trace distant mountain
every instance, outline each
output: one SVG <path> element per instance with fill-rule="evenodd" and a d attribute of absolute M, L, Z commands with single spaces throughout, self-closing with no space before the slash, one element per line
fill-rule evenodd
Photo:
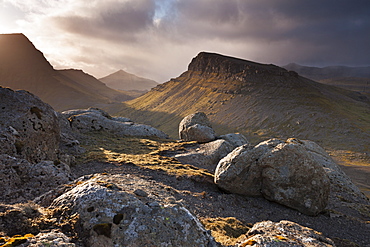
<path fill-rule="evenodd" d="M 136 91 L 148 91 L 159 84 L 156 81 L 136 76 L 136 75 L 128 73 L 122 70 L 120 70 L 107 76 L 99 79 L 99 80 L 103 82 L 108 86 L 114 89 L 120 90 L 131 91 L 135 90 Z"/>
<path fill-rule="evenodd" d="M 330 66 L 321 68 L 317 67 L 313 67 L 298 65 L 300 64 L 291 63 L 282 67 L 288 70 L 294 71 L 303 76 L 313 80 L 318 81 L 323 83 L 340 87 L 350 90 L 370 94 L 370 66 L 366 67 L 358 67 L 336 66 Z"/>
<path fill-rule="evenodd" d="M 195 57 L 188 66 L 188 70 L 178 77 L 158 86 L 139 98 L 120 104 L 111 105 L 107 110 L 113 113 L 129 117 L 135 120 L 150 124 L 176 137 L 177 133 L 177 127 L 182 117 L 197 111 L 203 111 L 208 115 L 218 133 L 222 134 L 232 131 L 236 131 L 246 134 L 253 141 L 274 137 L 294 137 L 312 140 L 328 147 L 369 150 L 370 144 L 370 100 L 362 94 L 319 83 L 300 76 L 296 73 L 274 65 L 261 64 L 236 58 L 210 53 L 202 52 Z"/>
<path fill-rule="evenodd" d="M 45 58 L 41 52 L 35 48 L 33 44 L 22 34 L 0 34 L 0 86 L 9 87 L 16 90 L 21 89 L 26 90 L 36 95 L 52 106 L 57 110 L 63 110 L 75 108 L 84 108 L 97 105 L 124 101 L 134 98 L 124 93 L 112 89 L 108 87 L 103 83 L 92 76 L 85 73 L 79 70 L 55 70 Z"/>

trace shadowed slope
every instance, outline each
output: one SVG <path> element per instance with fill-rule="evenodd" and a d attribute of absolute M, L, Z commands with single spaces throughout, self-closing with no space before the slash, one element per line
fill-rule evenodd
<path fill-rule="evenodd" d="M 57 71 L 50 65 L 41 52 L 37 50 L 29 40 L 22 34 L 2 34 L 0 37 L 0 85 L 4 87 L 9 87 L 13 89 L 24 89 L 38 96 L 44 101 L 50 104 L 57 110 L 64 110 L 74 108 L 90 107 L 97 104 L 117 102 L 132 99 L 130 96 L 107 87 L 107 86 L 95 78 L 80 71 L 71 70 Z"/>

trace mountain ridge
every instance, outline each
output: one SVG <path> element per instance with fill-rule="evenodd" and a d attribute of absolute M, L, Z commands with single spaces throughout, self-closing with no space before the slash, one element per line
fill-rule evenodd
<path fill-rule="evenodd" d="M 148 91 L 159 84 L 156 81 L 138 76 L 127 72 L 121 69 L 120 70 L 99 79 L 101 81 L 110 87 L 117 90 L 132 91 Z"/>
<path fill-rule="evenodd" d="M 180 118 L 197 111 L 205 111 L 221 135 L 226 130 L 233 130 L 247 134 L 250 138 L 291 137 L 314 140 L 327 146 L 346 148 L 351 144 L 360 149 L 357 138 L 363 141 L 363 148 L 370 147 L 366 137 L 370 137 L 370 113 L 369 100 L 365 95 L 316 82 L 301 76 L 297 73 L 271 64 L 261 64 L 213 53 L 200 52 L 190 63 L 187 70 L 178 77 L 159 85 L 144 95 L 121 105 L 117 105 L 107 110 L 114 114 L 126 115 L 131 118 L 154 126 L 174 136 L 178 134 L 168 132 L 166 125 L 172 128 L 177 125 Z M 346 140 L 340 142 L 338 136 Z M 353 138 L 347 135 L 353 132 Z"/>

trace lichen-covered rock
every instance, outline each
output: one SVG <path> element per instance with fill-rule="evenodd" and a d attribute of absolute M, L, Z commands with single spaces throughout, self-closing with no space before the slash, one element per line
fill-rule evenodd
<path fill-rule="evenodd" d="M 330 182 L 326 173 L 322 165 L 318 163 L 306 149 L 303 145 L 289 142 L 277 145 L 274 149 L 267 152 L 261 157 L 260 162 L 262 170 L 262 185 L 261 192 L 266 199 L 271 200 L 295 209 L 307 215 L 316 215 L 322 211 L 327 206 L 330 190 Z"/>
<path fill-rule="evenodd" d="M 179 127 L 179 137 L 181 140 L 188 141 L 197 141 L 201 143 L 209 142 L 215 140 L 216 136 L 215 132 L 212 127 L 205 113 L 201 112 L 198 112 L 187 116 L 180 122 Z"/>
<path fill-rule="evenodd" d="M 299 140 L 295 138 L 290 138 L 286 142 L 296 143 L 304 146 L 306 150 L 310 153 L 315 160 L 324 167 L 324 169 L 327 174 L 330 181 L 331 188 L 331 192 L 335 192 L 339 196 L 343 197 L 350 201 L 368 200 L 364 194 L 360 190 L 335 162 L 323 148 L 316 143 L 312 141 L 306 140 Z"/>
<path fill-rule="evenodd" d="M 26 91 L 14 91 L 8 88 L 4 88 L 0 87 L 0 144 L 5 147 L 0 150 L 0 154 L 7 154 L 26 159 L 31 162 L 38 162 L 42 160 L 55 160 L 57 157 L 57 151 L 59 147 L 59 135 L 60 131 L 56 113 L 51 106 L 43 102 L 37 97 Z"/>
<path fill-rule="evenodd" d="M 197 148 L 188 150 L 184 153 L 178 154 L 174 156 L 177 159 L 184 164 L 188 164 L 192 165 L 209 170 L 209 171 L 214 172 L 217 165 L 220 160 L 233 150 L 233 146 L 226 141 L 221 139 L 199 145 Z"/>
<path fill-rule="evenodd" d="M 147 125 L 132 123 L 134 122 L 122 122 L 122 119 L 116 119 L 111 117 L 104 112 L 100 110 L 92 109 L 91 108 L 87 110 L 77 110 L 65 112 L 61 113 L 67 117 L 73 130 L 78 131 L 82 133 L 87 133 L 93 131 L 99 131 L 104 130 L 113 133 L 118 136 L 151 136 L 158 137 L 163 139 L 168 138 L 168 135 L 159 130 Z"/>
<path fill-rule="evenodd" d="M 146 185 L 151 186 L 147 181 L 135 181 L 133 176 L 127 176 L 117 175 L 113 176 L 97 175 L 92 178 L 84 181 L 80 180 L 74 188 L 55 199 L 50 207 L 63 210 L 69 210 L 68 214 L 78 214 L 81 221 L 81 236 L 86 236 L 85 243 L 88 246 L 192 246 L 216 246 L 218 245 L 197 219 L 185 208 L 179 204 L 166 202 L 166 194 L 158 190 L 156 195 L 146 191 Z M 138 184 L 145 185 L 137 189 Z M 162 193 L 160 197 L 158 195 Z"/>
<path fill-rule="evenodd" d="M 27 240 L 24 244 L 18 245 L 18 246 L 22 247 L 26 247 L 30 246 L 35 247 L 43 247 L 47 246 L 54 247 L 73 247 L 77 246 L 73 243 L 71 243 L 71 239 L 68 237 L 63 233 L 56 230 L 52 230 L 49 232 L 44 232 L 40 233 L 35 236 L 28 239 Z"/>
<path fill-rule="evenodd" d="M 305 214 L 312 215 L 316 215 L 322 211 L 327 205 L 330 191 L 330 182 L 323 166 L 315 156 L 311 154 L 303 144 L 296 142 L 289 141 L 283 142 L 277 139 L 272 139 L 261 143 L 253 147 L 246 145 L 237 148 L 221 160 L 217 166 L 214 178 L 215 183 L 221 188 L 230 192 L 250 196 L 262 196 L 269 200 L 274 201 L 289 207 L 296 209 Z"/>
<path fill-rule="evenodd" d="M 271 139 L 258 144 L 257 146 L 253 147 L 248 144 L 241 146 L 235 149 L 220 161 L 217 166 L 214 177 L 214 181 L 220 188 L 233 193 L 251 196 L 261 196 L 261 180 L 262 168 L 259 161 L 261 156 L 282 142 L 277 139 Z"/>
<path fill-rule="evenodd" d="M 33 164 L 24 159 L 17 158 L 4 154 L 0 156 L 0 180 L 2 184 L 0 192 L 0 201 L 8 203 L 22 202 L 33 199 L 41 194 L 62 184 L 70 182 L 72 178 L 69 166 L 68 166 L 63 163 L 55 163 L 52 161 L 42 161 L 36 164 Z"/>
<path fill-rule="evenodd" d="M 334 242 L 330 239 L 322 235 L 322 233 L 316 231 L 310 228 L 305 227 L 293 222 L 283 220 L 279 222 L 265 221 L 257 223 L 246 233 L 246 238 L 239 243 L 238 247 L 250 246 L 263 247 L 282 247 L 289 246 L 293 247 L 297 246 L 308 247 L 333 247 L 335 246 Z"/>
<path fill-rule="evenodd" d="M 219 136 L 219 138 L 225 140 L 232 145 L 233 145 L 234 148 L 236 148 L 243 145 L 248 144 L 249 144 L 249 142 L 246 137 L 242 134 L 238 133 L 229 133 L 231 134 L 227 134 Z"/>

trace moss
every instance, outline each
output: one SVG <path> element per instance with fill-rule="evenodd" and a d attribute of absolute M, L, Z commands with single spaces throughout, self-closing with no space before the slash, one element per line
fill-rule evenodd
<path fill-rule="evenodd" d="M 250 228 L 250 227 L 245 225 L 234 217 L 230 217 L 224 218 L 219 217 L 217 218 L 204 218 L 200 219 L 202 223 L 206 229 L 211 231 L 213 237 L 219 242 L 223 245 L 236 245 L 237 242 L 241 240 Z"/>
<path fill-rule="evenodd" d="M 131 137 L 122 137 L 118 138 L 112 134 L 106 132 L 92 133 L 88 135 L 93 140 L 81 145 L 88 151 L 77 158 L 79 163 L 85 163 L 95 161 L 112 163 L 118 166 L 123 165 L 134 165 L 149 169 L 162 171 L 170 175 L 181 177 L 187 177 L 204 180 L 212 180 L 214 175 L 204 169 L 200 169 L 194 166 L 181 164 L 177 159 L 165 156 L 166 153 L 170 153 L 179 150 L 184 150 L 185 145 L 194 145 L 196 142 L 178 142 L 166 139 Z"/>
<path fill-rule="evenodd" d="M 1 247 L 10 247 L 17 246 L 26 242 L 27 242 L 27 239 L 30 238 L 34 237 L 34 235 L 32 234 L 25 234 L 24 236 L 20 235 L 15 235 L 12 237 L 4 237 L 0 238 L 0 244 L 2 244 Z"/>

